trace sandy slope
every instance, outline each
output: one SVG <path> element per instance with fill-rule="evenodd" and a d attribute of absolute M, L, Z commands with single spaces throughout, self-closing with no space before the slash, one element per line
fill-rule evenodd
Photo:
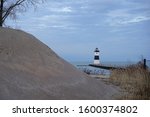
<path fill-rule="evenodd" d="M 112 95 L 114 95 L 118 92 L 115 87 L 109 86 L 100 81 L 93 79 L 89 78 L 67 62 L 62 59 L 57 55 L 48 47 L 33 36 L 22 31 L 5 28 L 0 28 L 0 99 L 112 99 Z"/>

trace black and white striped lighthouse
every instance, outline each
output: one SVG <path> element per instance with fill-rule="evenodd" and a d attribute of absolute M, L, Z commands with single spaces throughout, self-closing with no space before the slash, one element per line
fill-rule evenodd
<path fill-rule="evenodd" d="M 94 64 L 100 64 L 99 56 L 100 52 L 98 48 L 96 48 L 94 52 Z"/>

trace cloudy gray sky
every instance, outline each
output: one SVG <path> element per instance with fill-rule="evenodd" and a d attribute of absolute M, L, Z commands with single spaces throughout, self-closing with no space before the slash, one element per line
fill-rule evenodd
<path fill-rule="evenodd" d="M 11 26 L 15 28 L 19 28 L 33 34 L 35 36 L 51 48 L 58 54 L 65 59 L 69 61 L 93 61 L 93 51 L 97 46 L 100 50 L 100 57 L 101 61 L 136 61 L 140 60 L 142 55 L 145 58 L 150 59 L 150 0 L 48 0 L 43 4 L 38 5 L 37 10 L 29 9 L 24 13 L 18 16 L 16 22 L 8 20 L 6 24 Z"/>

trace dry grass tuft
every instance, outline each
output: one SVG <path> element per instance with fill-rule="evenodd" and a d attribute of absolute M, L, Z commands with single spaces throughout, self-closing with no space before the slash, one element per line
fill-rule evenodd
<path fill-rule="evenodd" d="M 120 86 L 123 90 L 124 91 L 126 92 L 125 95 L 120 98 L 121 99 L 131 99 L 136 100 L 136 99 L 140 100 L 145 99 L 145 100 L 150 99 L 150 73 L 149 71 L 144 69 L 139 65 L 134 65 L 126 67 L 126 69 L 122 69 L 112 70 L 112 73 L 110 77 L 110 81 L 115 84 Z"/>

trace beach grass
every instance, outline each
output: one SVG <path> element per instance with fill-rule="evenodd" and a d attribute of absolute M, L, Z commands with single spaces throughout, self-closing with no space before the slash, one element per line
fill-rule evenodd
<path fill-rule="evenodd" d="M 146 100 L 150 99 L 150 71 L 143 69 L 144 68 L 140 65 L 132 65 L 128 66 L 124 69 L 118 69 L 112 70 L 112 72 L 110 78 L 110 82 L 111 82 L 116 85 L 120 86 L 122 90 L 124 95 L 119 98 L 119 99 L 134 100 Z"/>

